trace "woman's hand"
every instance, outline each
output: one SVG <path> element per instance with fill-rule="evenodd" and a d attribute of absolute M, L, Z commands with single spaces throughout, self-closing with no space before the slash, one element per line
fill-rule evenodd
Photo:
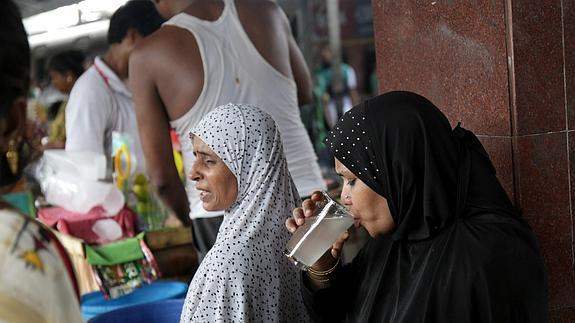
<path fill-rule="evenodd" d="M 321 192 L 317 192 L 312 193 L 311 198 L 304 200 L 301 207 L 294 209 L 292 213 L 292 217 L 286 220 L 286 226 L 289 232 L 293 234 L 297 229 L 305 223 L 305 218 L 310 217 L 313 215 L 316 206 L 315 203 L 321 201 L 322 197 Z"/>
<path fill-rule="evenodd" d="M 312 194 L 310 199 L 304 200 L 301 207 L 294 209 L 291 217 L 287 219 L 285 225 L 289 232 L 293 234 L 297 229 L 305 223 L 305 219 L 312 216 L 316 207 L 316 203 L 322 200 L 322 193 L 317 191 Z M 339 257 L 344 244 L 349 237 L 348 233 L 346 230 L 332 246 L 332 248 L 325 253 L 312 267 L 315 270 L 320 271 L 324 271 L 332 268 Z"/>

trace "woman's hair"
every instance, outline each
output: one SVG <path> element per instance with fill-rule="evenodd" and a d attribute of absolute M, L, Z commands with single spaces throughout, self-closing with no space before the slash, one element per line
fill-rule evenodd
<path fill-rule="evenodd" d="M 64 74 L 69 71 L 77 78 L 84 72 L 84 67 L 85 55 L 81 51 L 75 50 L 69 50 L 67 51 L 61 52 L 53 56 L 50 60 L 48 64 L 48 70 L 52 70 Z"/>
<path fill-rule="evenodd" d="M 22 96 L 27 96 L 30 84 L 30 51 L 26 33 L 22 21 L 20 13 L 16 5 L 10 0 L 2 1 L 2 8 L 0 11 L 0 44 L 2 44 L 2 50 L 0 50 L 0 118 L 4 118 L 5 114 L 12 105 L 15 99 Z"/>
<path fill-rule="evenodd" d="M 124 39 L 127 34 L 129 29 L 135 29 L 144 38 L 155 31 L 160 27 L 164 20 L 163 19 L 156 10 L 154 4 L 150 1 L 143 1 L 133 0 L 128 2 L 117 10 L 111 17 L 108 32 L 108 44 L 120 43 Z"/>

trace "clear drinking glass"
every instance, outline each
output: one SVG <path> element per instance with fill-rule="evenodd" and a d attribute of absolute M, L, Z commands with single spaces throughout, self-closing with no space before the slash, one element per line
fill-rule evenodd
<path fill-rule="evenodd" d="M 317 261 L 332 245 L 339 237 L 344 232 L 353 224 L 353 218 L 344 207 L 331 198 L 326 192 L 322 192 L 323 197 L 321 201 L 316 202 L 316 207 L 312 216 L 305 219 L 305 223 L 295 231 L 292 237 L 288 242 L 285 251 L 286 256 L 299 268 L 305 271 Z"/>

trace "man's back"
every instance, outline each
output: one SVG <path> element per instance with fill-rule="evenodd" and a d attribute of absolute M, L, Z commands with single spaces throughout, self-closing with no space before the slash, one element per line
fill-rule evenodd
<path fill-rule="evenodd" d="M 207 218 L 215 215 L 206 213 L 191 182 L 187 180 L 188 192 L 183 190 L 171 161 L 170 145 L 167 129 L 174 127 L 181 138 L 185 169 L 189 172 L 193 159 L 189 133 L 203 115 L 219 105 L 231 102 L 255 105 L 265 110 L 273 116 L 280 129 L 291 173 L 301 194 L 309 195 L 313 190 L 324 189 L 324 185 L 313 148 L 301 121 L 298 106 L 298 96 L 301 104 L 311 99 L 311 78 L 301 54 L 290 33 L 289 23 L 282 11 L 275 3 L 266 0 L 222 1 L 194 1 L 186 9 L 178 8 L 176 0 L 159 0 L 156 5 L 161 13 L 163 6 L 169 7 L 168 12 L 174 14 L 164 27 L 146 40 L 131 57 L 130 70 L 139 126 L 150 177 L 163 199 L 186 224 L 189 220 L 185 218 L 191 207 L 191 217 Z M 182 200 L 187 196 L 191 204 Z"/>
<path fill-rule="evenodd" d="M 202 60 L 196 39 L 192 33 L 181 28 L 170 26 L 165 26 L 142 43 L 141 49 L 155 55 L 147 61 L 146 67 L 156 81 L 157 88 L 170 120 L 175 120 L 184 115 L 190 108 L 194 106 L 202 91 L 204 84 L 204 71 L 202 67 Z M 252 43 L 259 53 L 273 68 L 286 77 L 298 79 L 302 72 L 292 71 L 290 64 L 289 27 L 286 17 L 276 4 L 267 0 L 243 0 L 235 3 L 242 26 Z M 183 12 L 202 20 L 214 22 L 221 18 L 224 8 L 224 2 L 204 1 L 196 1 Z M 311 86 L 306 90 L 298 88 L 298 93 L 303 92 L 300 96 L 308 100 L 311 96 Z"/>

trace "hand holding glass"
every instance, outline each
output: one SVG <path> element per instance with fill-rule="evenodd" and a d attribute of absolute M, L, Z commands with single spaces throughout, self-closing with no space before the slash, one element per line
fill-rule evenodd
<path fill-rule="evenodd" d="M 311 217 L 305 218 L 305 223 L 296 230 L 287 244 L 285 252 L 286 256 L 300 269 L 305 270 L 312 266 L 353 223 L 353 218 L 344 207 L 331 198 L 327 193 L 322 192 L 322 199 L 316 203 L 315 210 Z"/>

